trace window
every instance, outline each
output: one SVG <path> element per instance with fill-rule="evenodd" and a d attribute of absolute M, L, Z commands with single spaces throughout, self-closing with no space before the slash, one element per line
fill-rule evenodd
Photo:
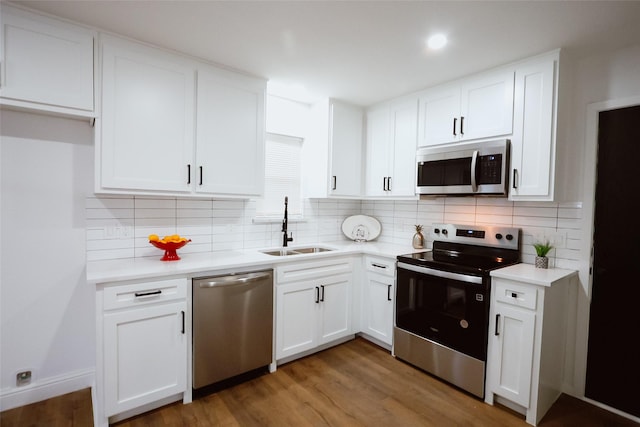
<path fill-rule="evenodd" d="M 267 133 L 266 137 L 265 154 L 265 186 L 264 197 L 257 200 L 257 217 L 264 219 L 273 218 L 282 219 L 284 211 L 284 198 L 288 196 L 288 213 L 290 218 L 302 217 L 301 161 L 302 145 L 303 141 L 301 138 Z"/>

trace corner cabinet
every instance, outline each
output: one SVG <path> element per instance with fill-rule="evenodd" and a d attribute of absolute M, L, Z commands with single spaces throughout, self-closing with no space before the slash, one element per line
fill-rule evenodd
<path fill-rule="evenodd" d="M 485 402 L 492 404 L 496 401 L 526 416 L 527 423 L 537 425 L 562 392 L 563 379 L 565 375 L 565 349 L 567 345 L 569 295 L 577 283 L 577 272 L 558 269 L 538 269 L 526 263 L 492 271 L 492 280 Z"/>
<path fill-rule="evenodd" d="M 419 123 L 418 146 L 422 147 L 476 139 L 501 136 L 511 134 L 513 125 L 514 75 L 513 69 L 495 71 L 475 77 L 462 80 L 446 85 L 427 90 L 420 94 L 419 105 Z"/>
<path fill-rule="evenodd" d="M 365 273 L 362 294 L 362 325 L 361 330 L 365 337 L 390 350 L 392 345 L 393 327 L 394 318 L 393 318 L 395 294 L 395 259 L 366 256 L 364 260 Z"/>
<path fill-rule="evenodd" d="M 154 194 L 165 195 L 219 195 L 233 197 L 247 197 L 261 195 L 264 176 L 264 117 L 266 81 L 219 69 L 160 49 L 101 34 L 102 96 L 102 119 L 98 121 L 96 144 L 96 193 Z"/>
<path fill-rule="evenodd" d="M 304 195 L 309 198 L 345 197 L 360 197 L 362 193 L 363 147 L 363 110 L 359 107 L 330 99 L 326 99 L 315 104 L 311 108 L 310 138 L 303 146 L 303 168 L 305 172 Z"/>
<path fill-rule="evenodd" d="M 19 9 L 3 3 L 0 9 L 0 75 L 0 105 L 79 117 L 94 117 L 94 40 L 97 34 L 89 29 L 60 20 Z"/>
<path fill-rule="evenodd" d="M 558 79 L 559 51 L 517 66 L 515 77 L 515 95 L 514 128 L 511 140 L 511 188 L 509 194 L 510 200 L 529 200 L 550 201 L 554 200 L 556 153 L 556 132 L 558 97 Z"/>
<path fill-rule="evenodd" d="M 280 362 L 303 356 L 327 346 L 340 343 L 342 339 L 353 336 L 351 317 L 351 297 L 353 282 L 353 260 L 340 258 L 320 261 L 302 262 L 276 267 L 276 360 Z"/>
<path fill-rule="evenodd" d="M 186 299 L 187 278 L 99 285 L 96 295 L 97 319 L 97 365 L 96 370 L 97 412 L 94 419 L 97 426 L 107 426 L 110 417 L 129 416 L 145 411 L 145 406 L 166 399 L 178 400 L 186 398 L 187 380 L 187 343 L 191 331 Z"/>
<path fill-rule="evenodd" d="M 366 187 L 365 196 L 370 197 L 415 197 L 415 189 L 416 185 L 415 170 L 418 110 L 418 102 L 416 98 L 409 98 L 396 100 L 376 106 L 367 111 L 366 162 Z"/>

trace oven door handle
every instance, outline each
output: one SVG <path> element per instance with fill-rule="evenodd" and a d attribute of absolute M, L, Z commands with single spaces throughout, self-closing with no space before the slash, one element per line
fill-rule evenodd
<path fill-rule="evenodd" d="M 449 279 L 456 280 L 469 283 L 478 284 L 482 284 L 482 277 L 444 271 L 434 269 L 426 267 L 416 266 L 409 264 L 398 262 L 397 264 L 397 268 L 400 268 L 418 273 Z"/>
<path fill-rule="evenodd" d="M 478 191 L 478 186 L 476 180 L 477 173 L 476 172 L 477 166 L 478 150 L 474 150 L 472 157 L 471 164 L 471 182 L 472 192 L 475 192 L 474 193 Z"/>

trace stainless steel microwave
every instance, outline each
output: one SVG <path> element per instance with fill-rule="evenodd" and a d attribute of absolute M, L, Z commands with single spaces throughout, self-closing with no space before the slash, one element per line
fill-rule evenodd
<path fill-rule="evenodd" d="M 417 180 L 416 193 L 420 195 L 478 195 L 507 196 L 508 188 L 510 141 L 506 139 L 489 141 L 460 144 L 448 146 L 419 148 L 417 152 Z"/>

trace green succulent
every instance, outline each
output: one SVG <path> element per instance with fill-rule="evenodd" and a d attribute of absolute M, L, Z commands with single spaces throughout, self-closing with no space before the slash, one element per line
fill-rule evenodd
<path fill-rule="evenodd" d="M 544 257 L 548 254 L 548 252 L 554 247 L 547 241 L 543 243 L 534 243 L 533 245 L 536 251 L 537 256 Z"/>

